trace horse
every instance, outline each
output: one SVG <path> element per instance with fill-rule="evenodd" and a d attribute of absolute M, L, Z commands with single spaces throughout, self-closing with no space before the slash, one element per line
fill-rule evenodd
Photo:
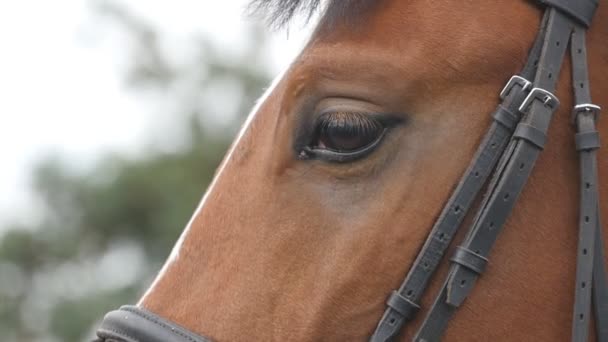
<path fill-rule="evenodd" d="M 499 92 L 509 78 L 522 70 L 543 26 L 551 26 L 541 10 L 548 5 L 526 0 L 409 1 L 333 0 L 323 6 L 316 0 L 260 0 L 253 2 L 277 27 L 286 24 L 302 9 L 305 15 L 323 9 L 311 37 L 299 55 L 273 82 L 247 118 L 195 212 L 161 271 L 135 307 L 148 314 L 121 313 L 127 319 L 145 319 L 179 334 L 184 341 L 212 340 L 217 341 L 365 341 L 373 335 L 392 289 L 398 288 L 423 247 L 428 235 L 494 119 L 488 115 L 496 106 Z M 562 73 L 552 75 L 557 84 L 555 95 L 562 102 L 552 118 L 547 141 L 490 254 L 487 268 L 442 334 L 444 341 L 557 341 L 569 339 L 572 323 L 579 234 L 579 154 L 574 146 L 570 109 L 576 104 L 571 85 L 572 57 L 566 54 Z M 608 6 L 600 4 L 586 37 L 591 96 L 599 106 L 608 106 Z M 420 311 L 394 340 L 412 341 L 452 266 L 444 259 L 438 268 L 420 299 Z M 608 179 L 608 157 L 599 149 L 597 164 L 599 180 Z M 478 219 L 471 210 L 463 219 L 462 227 L 472 226 Z M 608 120 L 598 120 L 597 132 L 608 135 Z M 599 187 L 599 198 L 608 199 L 608 186 Z M 465 227 L 454 236 L 456 242 L 467 238 Z M 471 204 L 479 207 L 488 202 L 487 195 Z M 608 206 L 598 207 L 598 215 L 608 216 Z M 597 331 L 605 328 L 595 316 Z M 553 98 L 549 95 L 543 100 L 546 107 Z M 608 243 L 605 233 L 597 243 Z M 446 255 L 458 250 L 454 243 Z"/>

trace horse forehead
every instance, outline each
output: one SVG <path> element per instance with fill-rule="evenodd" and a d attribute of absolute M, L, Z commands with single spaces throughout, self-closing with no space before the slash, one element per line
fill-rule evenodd
<path fill-rule="evenodd" d="M 394 51 L 396 56 L 416 52 L 423 52 L 440 56 L 448 55 L 452 58 L 474 58 L 478 56 L 486 56 L 493 52 L 497 54 L 509 49 L 526 52 L 534 35 L 539 18 L 539 11 L 528 1 L 499 0 L 488 2 L 484 0 L 456 1 L 445 0 L 441 1 L 411 0 L 406 1 L 390 0 L 381 3 L 355 22 L 343 22 L 330 26 L 321 26 L 316 30 L 309 46 L 328 45 L 338 48 L 362 49 L 356 52 L 362 54 L 377 46 L 386 51 Z"/>

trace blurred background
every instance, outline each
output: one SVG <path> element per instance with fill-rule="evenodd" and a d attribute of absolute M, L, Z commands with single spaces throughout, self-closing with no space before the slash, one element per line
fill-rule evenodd
<path fill-rule="evenodd" d="M 94 327 L 106 312 L 125 303 L 134 303 L 156 274 L 194 210 L 214 172 L 244 118 L 273 76 L 286 67 L 302 46 L 308 33 L 302 24 L 291 25 L 291 30 L 269 33 L 258 18 L 245 16 L 245 0 L 220 1 L 190 0 L 77 0 L 49 1 L 22 0 L 0 2 L 0 153 L 2 157 L 0 176 L 0 340 L 4 342 L 41 341 L 86 341 L 93 336 Z"/>

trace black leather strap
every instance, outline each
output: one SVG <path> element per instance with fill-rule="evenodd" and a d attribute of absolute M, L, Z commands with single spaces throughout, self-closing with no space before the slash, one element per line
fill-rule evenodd
<path fill-rule="evenodd" d="M 516 130 L 513 135 L 513 138 L 524 139 L 533 144 L 540 149 L 544 149 L 544 146 L 546 142 L 546 134 L 539 129 L 531 125 L 524 123 L 520 123 L 516 128 Z"/>
<path fill-rule="evenodd" d="M 589 27 L 595 12 L 598 5 L 598 0 L 537 0 L 542 4 L 559 9 L 565 13 L 578 21 L 586 27 Z"/>
<path fill-rule="evenodd" d="M 593 259 L 595 255 L 595 241 L 597 225 L 598 206 L 597 162 L 595 149 L 579 149 L 581 176 L 581 193 L 579 223 L 579 235 L 575 289 L 575 302 L 573 312 L 572 341 L 581 342 L 587 342 L 590 320 L 593 267 Z M 586 113 L 581 113 L 577 119 L 579 131 L 595 129 L 594 119 Z"/>
<path fill-rule="evenodd" d="M 599 132 L 595 131 L 589 131 L 587 132 L 580 132 L 575 135 L 575 139 L 576 149 L 580 151 L 581 150 L 586 150 L 597 149 L 601 146 L 599 136 Z"/>
<path fill-rule="evenodd" d="M 597 150 L 600 146 L 599 141 L 599 134 L 596 127 L 599 111 L 599 107 L 592 104 L 589 87 L 585 37 L 585 30 L 577 26 L 572 34 L 571 47 L 572 70 L 574 94 L 576 104 L 573 113 L 573 117 L 577 127 L 577 133 L 575 137 L 576 147 L 580 156 L 580 200 L 579 233 L 575 290 L 575 298 L 572 322 L 572 342 L 587 342 L 589 333 L 592 299 L 593 293 L 596 316 L 597 337 L 599 341 L 607 341 L 608 335 L 606 323 L 608 312 L 605 312 L 608 299 L 608 290 L 604 267 L 603 250 L 599 214 L 599 183 L 597 167 Z"/>
<path fill-rule="evenodd" d="M 402 295 L 397 291 L 393 291 L 391 295 L 386 302 L 387 306 L 394 310 L 402 316 L 405 317 L 411 317 L 417 312 L 419 308 L 418 304 L 415 303 L 406 297 Z"/>
<path fill-rule="evenodd" d="M 398 290 L 391 295 L 387 301 L 387 307 L 370 340 L 375 342 L 382 341 L 388 341 L 397 335 L 404 323 L 412 319 L 419 308 L 418 302 L 453 238 L 473 202 L 503 153 L 521 116 L 518 110 L 530 91 L 531 83 L 526 79 L 531 79 L 535 73 L 543 42 L 543 34 L 547 19 L 547 15 L 542 21 L 538 36 L 530 51 L 529 56 L 520 76 L 513 76 L 503 89 L 500 96 L 503 101 L 492 114 L 494 121 L 481 143 L 472 160 L 456 188 L 447 202 L 405 279 Z M 394 304 L 396 295 L 402 298 L 401 305 L 409 307 L 398 309 Z M 466 262 L 464 258 L 456 257 L 459 261 Z"/>
<path fill-rule="evenodd" d="M 134 306 L 123 306 L 118 310 L 109 312 L 105 317 L 97 331 L 98 339 L 94 342 L 203 342 L 211 342 L 211 340 L 188 331 L 188 330 L 172 322 L 166 320 L 142 308 Z"/>
<path fill-rule="evenodd" d="M 541 151 L 541 144 L 534 138 L 528 139 L 523 136 L 514 136 L 509 149 L 503 156 L 478 215 L 462 246 L 464 248 L 486 258 L 525 184 Z M 533 89 L 519 109 L 526 114 L 518 126 L 531 128 L 543 135 L 547 132 L 550 120 L 559 102 L 551 93 L 555 87 L 572 29 L 572 23 L 569 17 L 550 7 L 546 34 Z M 443 333 L 451 316 L 463 302 L 471 291 L 479 274 L 457 263 L 453 263 L 444 285 L 415 337 L 415 341 L 438 341 Z"/>
<path fill-rule="evenodd" d="M 606 271 L 603 238 L 600 214 L 598 207 L 597 226 L 595 244 L 595 250 L 593 276 L 593 293 L 596 334 L 598 342 L 608 342 L 608 277 Z"/>

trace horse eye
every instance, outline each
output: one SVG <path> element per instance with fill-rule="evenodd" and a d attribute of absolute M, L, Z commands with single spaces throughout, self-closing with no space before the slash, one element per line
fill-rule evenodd
<path fill-rule="evenodd" d="M 366 115 L 357 113 L 343 113 L 339 112 L 326 114 L 319 118 L 312 146 L 313 148 L 330 150 L 336 152 L 352 152 L 364 148 L 377 140 L 382 134 L 384 130 L 384 126 L 378 121 Z"/>
<path fill-rule="evenodd" d="M 377 147 L 384 136 L 388 128 L 400 121 L 390 116 L 384 115 L 378 115 L 374 116 L 367 114 L 344 112 L 334 112 L 322 115 L 317 119 L 310 142 L 300 153 L 299 158 L 304 159 L 314 158 L 332 162 L 348 162 L 362 158 L 373 151 Z"/>

